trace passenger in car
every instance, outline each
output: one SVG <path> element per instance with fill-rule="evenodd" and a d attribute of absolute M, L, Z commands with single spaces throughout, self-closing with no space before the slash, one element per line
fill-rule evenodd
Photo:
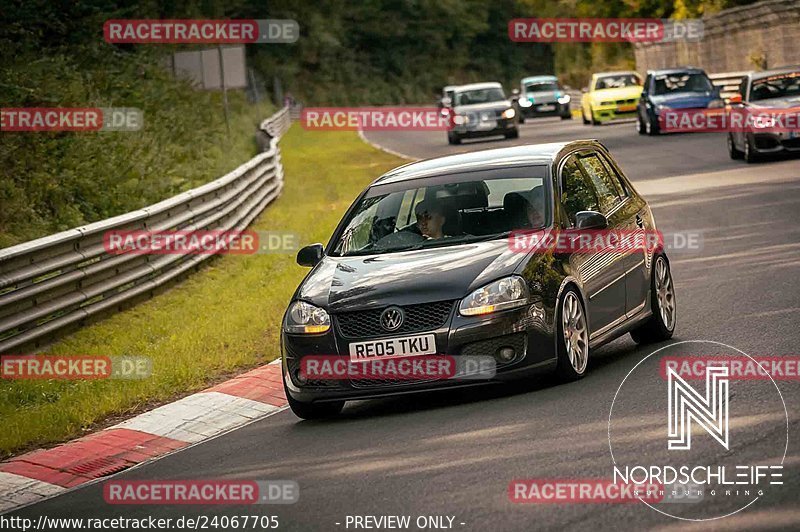
<path fill-rule="evenodd" d="M 508 226 L 508 230 L 519 229 L 534 229 L 542 227 L 545 221 L 544 216 L 544 198 L 542 186 L 537 186 L 529 191 L 523 192 L 512 192 L 507 194 L 504 198 L 504 210 L 506 214 Z"/>

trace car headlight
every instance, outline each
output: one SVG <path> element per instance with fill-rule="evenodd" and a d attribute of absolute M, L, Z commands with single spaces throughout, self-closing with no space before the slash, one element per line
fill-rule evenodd
<path fill-rule="evenodd" d="M 558 101 L 558 103 L 563 105 L 569 103 L 571 99 L 569 95 L 567 94 L 564 95 L 559 97 L 557 101 Z"/>
<path fill-rule="evenodd" d="M 614 105 L 614 102 L 612 101 L 601 101 L 600 104 L 600 106 L 610 106 Z"/>
<path fill-rule="evenodd" d="M 529 99 L 525 98 L 521 98 L 518 100 L 520 107 L 529 107 L 533 104 L 532 103 Z"/>
<path fill-rule="evenodd" d="M 454 124 L 458 125 L 462 125 L 467 124 L 469 120 L 467 116 L 465 115 L 454 115 L 453 120 Z"/>
<path fill-rule="evenodd" d="M 656 104 L 655 107 L 656 111 L 659 112 L 669 110 L 670 108 L 668 105 L 664 104 Z"/>
<path fill-rule="evenodd" d="M 323 333 L 330 329 L 330 315 L 323 309 L 302 301 L 295 301 L 290 307 L 286 317 L 285 326 L 285 331 L 290 333 L 305 334 Z"/>
<path fill-rule="evenodd" d="M 754 115 L 752 118 L 752 127 L 755 129 L 761 129 L 774 128 L 776 125 L 776 121 L 774 117 L 768 116 L 763 116 Z"/>
<path fill-rule="evenodd" d="M 501 117 L 505 119 L 509 119 L 513 118 L 516 114 L 515 110 L 513 108 L 509 108 L 502 113 Z"/>
<path fill-rule="evenodd" d="M 524 306 L 529 302 L 529 294 L 526 282 L 519 276 L 510 276 L 493 282 L 474 291 L 463 299 L 459 307 L 460 314 L 466 316 L 482 315 L 502 310 Z"/>
<path fill-rule="evenodd" d="M 723 108 L 725 105 L 724 100 L 720 99 L 714 99 L 709 102 L 707 107 L 710 108 Z"/>

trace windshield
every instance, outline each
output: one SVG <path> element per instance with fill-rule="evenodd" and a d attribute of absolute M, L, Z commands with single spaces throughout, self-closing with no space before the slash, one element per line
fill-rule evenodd
<path fill-rule="evenodd" d="M 595 90 L 609 89 L 614 88 L 621 88 L 631 86 L 636 86 L 640 84 L 639 78 L 633 74 L 623 74 L 621 75 L 606 76 L 597 79 L 595 87 Z"/>
<path fill-rule="evenodd" d="M 479 104 L 502 101 L 506 99 L 504 94 L 501 88 L 494 87 L 485 89 L 471 90 L 460 92 L 455 95 L 455 104 L 459 106 Z"/>
<path fill-rule="evenodd" d="M 543 181 L 545 167 L 516 168 L 513 176 L 498 178 L 475 179 L 473 174 L 468 174 L 472 180 L 449 180 L 445 182 L 428 180 L 373 187 L 358 203 L 345 222 L 331 254 L 338 256 L 377 254 L 430 247 L 449 246 L 472 241 L 504 237 L 512 230 L 540 229 L 545 226 L 550 217 L 550 209 Z"/>
<path fill-rule="evenodd" d="M 750 101 L 765 100 L 763 99 L 777 98 L 800 95 L 800 72 L 793 72 L 791 73 L 778 75 L 753 81 L 751 92 Z"/>
<path fill-rule="evenodd" d="M 527 93 L 534 92 L 559 91 L 557 82 L 538 82 L 525 85 L 525 90 Z"/>
<path fill-rule="evenodd" d="M 713 90 L 711 82 L 704 74 L 696 73 L 676 73 L 678 74 L 658 75 L 654 79 L 653 95 L 660 95 L 681 92 L 705 92 Z"/>

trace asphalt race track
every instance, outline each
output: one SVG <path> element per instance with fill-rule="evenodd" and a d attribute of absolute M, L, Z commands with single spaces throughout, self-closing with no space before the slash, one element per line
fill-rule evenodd
<path fill-rule="evenodd" d="M 716 522 L 690 523 L 667 517 L 642 504 L 513 504 L 506 493 L 510 480 L 520 478 L 600 478 L 612 475 L 606 424 L 615 392 L 633 366 L 661 345 L 637 347 L 628 335 L 593 353 L 587 377 L 577 382 L 555 386 L 545 378 L 511 387 L 494 387 L 348 404 L 339 420 L 303 423 L 287 410 L 215 439 L 117 475 L 116 479 L 293 479 L 300 484 L 300 501 L 293 505 L 219 506 L 116 506 L 105 504 L 99 482 L 9 514 L 17 516 L 81 517 L 215 515 L 278 515 L 281 530 L 344 530 L 347 515 L 452 515 L 455 530 L 527 530 L 716 529 L 800 529 L 800 381 L 777 381 L 789 415 L 789 440 L 782 485 L 772 489 L 748 508 Z M 660 231 L 696 231 L 702 234 L 702 249 L 670 255 L 678 303 L 678 325 L 673 341 L 711 340 L 728 344 L 752 355 L 800 355 L 800 158 L 786 158 L 752 165 L 728 159 L 723 134 L 637 135 L 631 122 L 594 127 L 584 126 L 580 120 L 539 119 L 526 122 L 518 140 L 465 141 L 461 146 L 448 146 L 444 132 L 370 132 L 366 138 L 390 149 L 417 158 L 520 144 L 592 138 L 603 141 L 653 207 Z M 755 416 L 731 447 L 754 461 L 763 441 L 781 442 L 785 435 L 781 423 Z M 650 438 L 663 446 L 663 427 L 653 433 L 634 402 L 621 402 L 613 414 L 640 426 L 643 449 Z M 745 396 L 748 412 L 774 411 L 774 398 L 767 392 Z M 705 512 L 723 514 L 738 509 L 728 497 L 706 497 L 702 502 Z M 662 402 L 665 388 L 654 384 L 643 392 Z"/>

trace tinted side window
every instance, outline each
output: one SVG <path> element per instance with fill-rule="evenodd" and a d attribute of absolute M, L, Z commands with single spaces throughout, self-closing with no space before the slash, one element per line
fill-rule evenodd
<path fill-rule="evenodd" d="M 561 201 L 571 225 L 575 225 L 575 215 L 580 211 L 590 210 L 599 211 L 599 205 L 597 197 L 593 188 L 588 182 L 576 163 L 575 156 L 569 158 L 567 163 L 563 166 L 561 175 L 562 189 Z"/>
<path fill-rule="evenodd" d="M 600 205 L 600 212 L 606 214 L 612 210 L 620 201 L 620 195 L 611 178 L 607 170 L 596 153 L 579 157 L 578 161 L 581 167 L 586 173 L 595 189 L 598 201 Z"/>
<path fill-rule="evenodd" d="M 606 156 L 600 155 L 600 157 L 608 173 L 611 177 L 611 179 L 621 199 L 624 199 L 630 195 L 619 173 L 611 163 Z"/>

